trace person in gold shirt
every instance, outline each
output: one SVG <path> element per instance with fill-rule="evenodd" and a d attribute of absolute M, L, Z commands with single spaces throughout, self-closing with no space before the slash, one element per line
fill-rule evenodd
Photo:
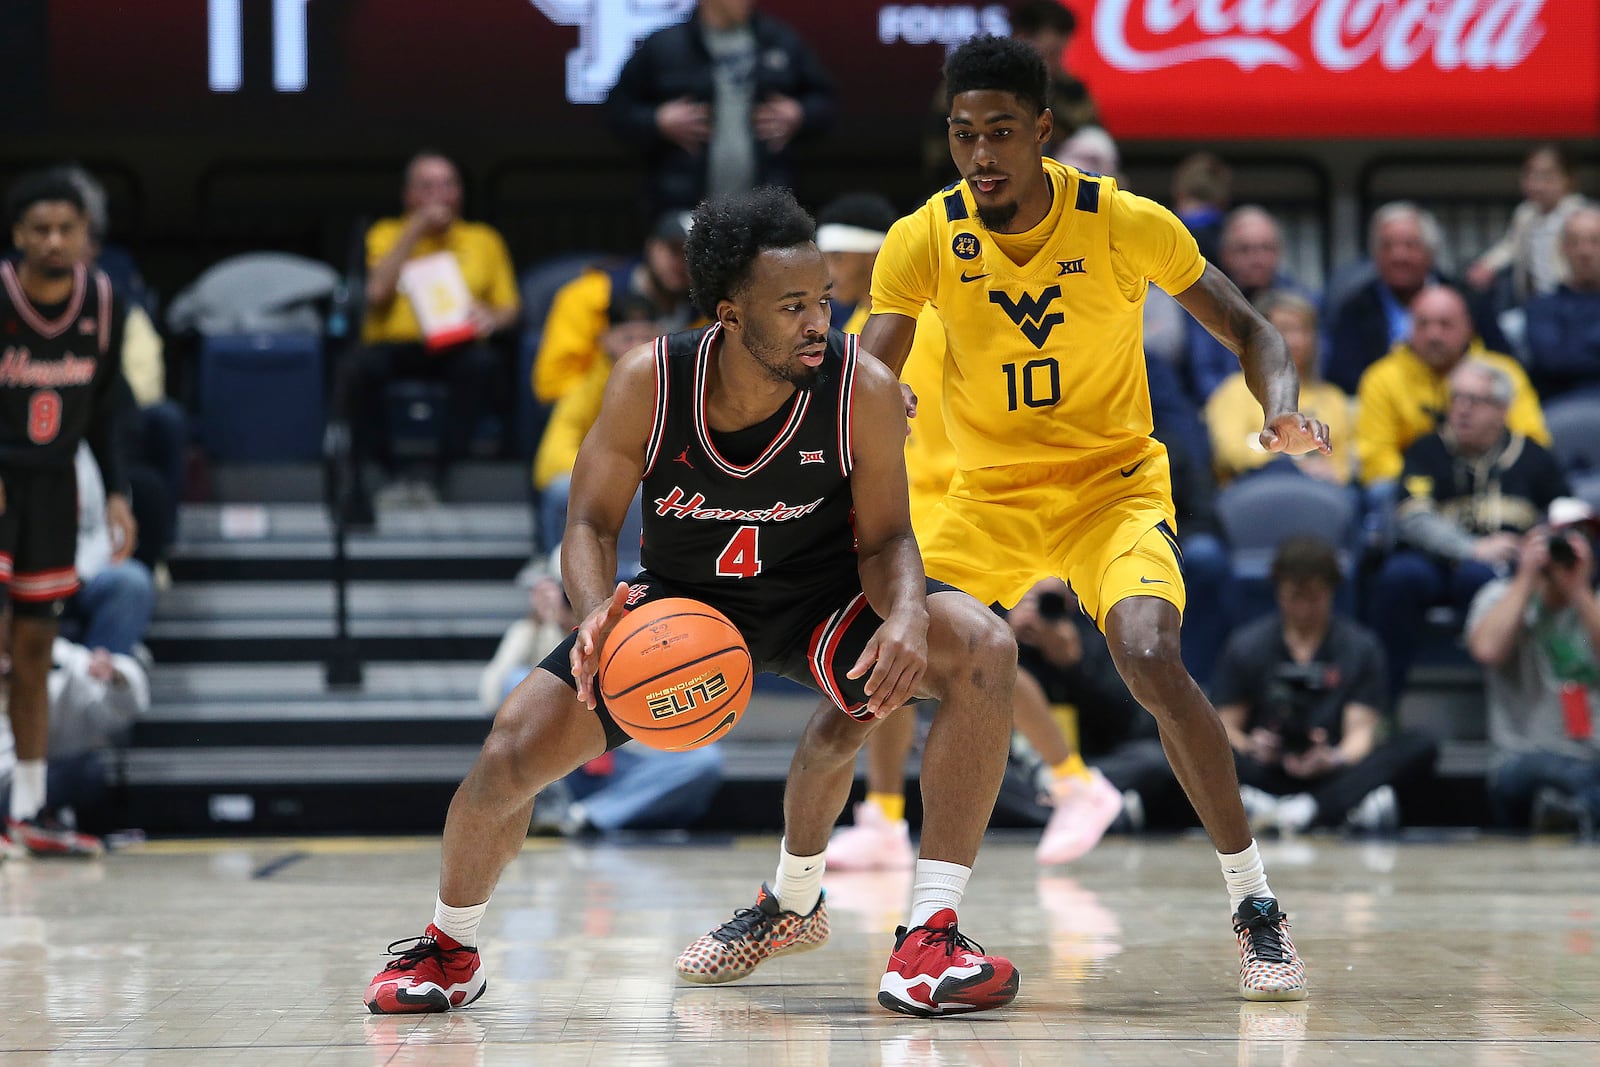
<path fill-rule="evenodd" d="M 556 404 L 571 390 L 582 387 L 597 364 L 611 365 L 627 348 L 615 349 L 609 334 L 624 317 L 616 313 L 617 305 L 642 299 L 651 306 L 650 317 L 659 322 L 660 332 L 668 333 L 707 321 L 696 314 L 688 300 L 688 272 L 684 257 L 688 213 L 672 211 L 659 216 L 638 258 L 609 267 L 597 265 L 585 270 L 555 292 L 544 326 L 533 368 L 531 387 L 540 404 Z"/>
<path fill-rule="evenodd" d="M 1257 308 L 1283 337 L 1300 377 L 1300 409 L 1327 424 L 1334 451 L 1328 455 L 1317 452 L 1287 457 L 1262 450 L 1255 439 L 1263 420 L 1262 408 L 1251 392 L 1242 369 L 1228 377 L 1213 391 L 1205 406 L 1205 419 L 1212 443 L 1213 463 L 1218 483 L 1224 485 L 1234 478 L 1268 466 L 1291 463 L 1302 473 L 1339 485 L 1348 485 L 1352 475 L 1351 448 L 1351 398 L 1336 386 L 1320 379 L 1318 372 L 1318 313 L 1309 299 L 1288 290 L 1269 290 L 1256 299 Z"/>
<path fill-rule="evenodd" d="M 947 344 L 942 402 L 958 466 L 947 497 L 936 506 L 920 539 L 927 572 L 990 603 L 1015 604 L 1039 577 L 1052 574 L 1069 581 L 1085 611 L 1106 634 L 1115 665 L 1137 700 L 1155 716 L 1170 763 L 1219 851 L 1241 955 L 1239 992 L 1251 1000 L 1296 1000 L 1306 996 L 1305 973 L 1267 880 L 1242 806 L 1227 738 L 1218 715 L 1182 664 L 1179 637 L 1184 594 L 1166 452 L 1154 438 L 1142 343 L 1142 309 L 1148 286 L 1159 284 L 1237 353 L 1265 416 L 1259 439 L 1269 452 L 1329 452 L 1328 428 L 1298 411 L 1298 380 L 1283 340 L 1218 269 L 1204 262 L 1187 230 L 1165 208 L 1042 156 L 1053 135 L 1045 67 L 1031 47 L 1006 39 L 978 36 L 954 51 L 946 66 L 950 151 L 963 179 L 893 226 L 874 270 L 871 313 L 861 345 L 897 372 L 905 364 L 923 305 L 932 302 L 944 324 Z"/>
<path fill-rule="evenodd" d="M 403 189 L 404 216 L 376 221 L 367 234 L 366 313 L 362 330 L 363 346 L 347 355 L 340 368 L 335 391 L 335 409 L 350 427 L 355 476 L 346 507 L 346 522 L 357 527 L 373 524 L 372 506 L 359 472 L 366 462 L 376 460 L 392 475 L 393 465 L 385 417 L 387 385 L 395 378 L 430 378 L 448 383 L 449 401 L 434 477 L 442 485 L 448 464 L 466 455 L 473 430 L 494 396 L 501 358 L 485 341 L 516 323 L 521 308 L 511 261 L 502 237 L 490 226 L 461 219 L 462 183 L 454 163 L 439 154 L 426 152 L 415 156 L 407 166 Z M 454 259 L 472 301 L 469 311 L 471 338 L 434 349 L 426 345 L 412 303 L 401 290 L 401 273 L 409 261 L 448 252 Z"/>
<path fill-rule="evenodd" d="M 1459 291 L 1449 286 L 1434 284 L 1421 289 L 1410 305 L 1411 323 L 1410 337 L 1363 371 L 1357 392 L 1358 408 L 1356 431 L 1361 483 L 1368 487 L 1393 482 L 1401 474 L 1404 453 L 1412 443 L 1442 426 L 1449 408 L 1449 375 L 1465 358 L 1475 358 L 1501 369 L 1512 382 L 1513 394 L 1506 421 L 1510 429 L 1548 447 L 1551 441 L 1538 398 L 1520 364 L 1510 356 L 1487 350 L 1476 336 L 1466 300 Z"/>

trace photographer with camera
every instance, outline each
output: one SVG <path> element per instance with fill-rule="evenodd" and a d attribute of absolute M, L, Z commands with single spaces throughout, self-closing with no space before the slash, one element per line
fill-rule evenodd
<path fill-rule="evenodd" d="M 1244 805 L 1256 833 L 1272 827 L 1288 834 L 1349 823 L 1358 830 L 1391 831 L 1399 826 L 1395 787 L 1429 773 L 1437 751 L 1433 740 L 1416 733 L 1393 733 L 1380 709 L 1384 706 L 1384 655 L 1374 635 L 1356 622 L 1333 613 L 1333 599 L 1342 579 L 1334 547 L 1315 538 L 1295 537 L 1282 543 L 1271 566 L 1279 612 L 1235 631 L 1226 643 L 1216 676 L 1214 700 L 1233 746 Z"/>
<path fill-rule="evenodd" d="M 1486 670 L 1486 692 L 1492 759 L 1488 782 L 1491 808 L 1499 825 L 1528 826 L 1535 798 L 1543 790 L 1553 790 L 1578 816 L 1580 828 L 1591 831 L 1600 814 L 1600 748 L 1595 743 L 1593 710 L 1600 681 L 1600 606 L 1594 589 L 1595 567 L 1591 538 L 1597 526 L 1591 509 L 1580 501 L 1565 497 L 1551 506 L 1548 526 L 1540 525 L 1526 534 L 1515 574 L 1487 584 L 1472 603 L 1467 626 L 1468 651 Z"/>
<path fill-rule="evenodd" d="M 1400 546 L 1383 564 L 1372 590 L 1369 619 L 1383 645 L 1389 668 L 1388 695 L 1391 704 L 1398 703 L 1429 608 L 1448 605 L 1464 615 L 1474 596 L 1490 579 L 1514 569 L 1524 532 L 1538 523 L 1553 500 L 1570 492 L 1557 459 L 1537 442 L 1510 429 L 1507 422 L 1515 393 L 1514 383 L 1502 367 L 1469 356 L 1456 366 L 1448 379 L 1449 401 L 1438 431 L 1419 438 L 1405 453 L 1396 516 Z"/>

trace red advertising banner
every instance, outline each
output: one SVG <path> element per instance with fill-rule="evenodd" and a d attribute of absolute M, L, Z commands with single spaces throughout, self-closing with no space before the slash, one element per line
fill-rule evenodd
<path fill-rule="evenodd" d="M 1111 132 L 1122 138 L 1564 138 L 1600 136 L 1600 0 L 1067 0 L 1081 24 L 1068 56 L 1069 67 L 1090 85 Z"/>

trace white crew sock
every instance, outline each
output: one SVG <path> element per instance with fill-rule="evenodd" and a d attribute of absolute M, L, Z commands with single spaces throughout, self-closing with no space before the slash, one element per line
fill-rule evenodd
<path fill-rule="evenodd" d="M 17 820 L 29 819 L 39 814 L 46 800 L 46 760 L 42 759 L 18 760 L 13 773 L 10 801 L 10 818 Z"/>
<path fill-rule="evenodd" d="M 786 838 L 781 848 L 779 864 L 771 888 L 781 909 L 805 916 L 815 908 L 821 895 L 825 865 L 823 853 L 801 857 L 789 853 Z"/>
<path fill-rule="evenodd" d="M 916 863 L 908 930 L 924 925 L 937 911 L 946 908 L 958 911 L 972 868 L 944 861 L 918 859 Z"/>
<path fill-rule="evenodd" d="M 1249 897 L 1274 897 L 1266 878 L 1255 840 L 1253 838 L 1248 847 L 1237 854 L 1217 854 L 1227 884 L 1231 909 L 1236 911 L 1243 900 Z"/>
<path fill-rule="evenodd" d="M 436 903 L 433 925 L 441 932 L 463 946 L 476 948 L 478 928 L 489 904 L 487 900 L 479 904 L 461 907 L 449 907 L 440 899 Z"/>

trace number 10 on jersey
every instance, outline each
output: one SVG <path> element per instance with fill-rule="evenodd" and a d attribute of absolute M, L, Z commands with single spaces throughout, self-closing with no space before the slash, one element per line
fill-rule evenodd
<path fill-rule="evenodd" d="M 1034 408 L 1052 407 L 1061 400 L 1060 370 L 1058 361 L 1054 358 L 1038 358 L 1021 365 L 1020 370 L 1016 363 L 1004 363 L 1001 368 L 1006 378 L 1009 411 L 1018 411 L 1019 391 L 1023 405 Z"/>
<path fill-rule="evenodd" d="M 759 526 L 745 525 L 740 527 L 719 554 L 716 561 L 716 575 L 720 577 L 749 578 L 761 574 L 762 564 L 759 555 Z"/>

